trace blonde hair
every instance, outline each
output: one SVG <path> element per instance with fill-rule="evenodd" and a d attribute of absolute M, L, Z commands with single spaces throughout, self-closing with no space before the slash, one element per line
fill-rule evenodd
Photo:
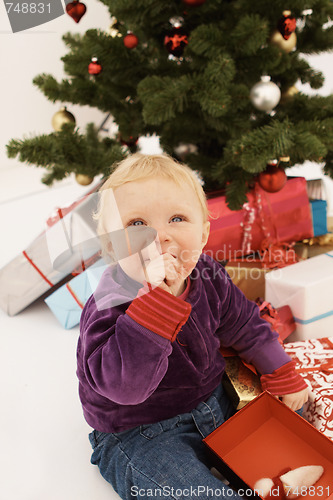
<path fill-rule="evenodd" d="M 154 155 L 146 155 L 137 153 L 130 156 L 113 166 L 113 170 L 109 177 L 100 189 L 100 195 L 98 208 L 93 218 L 98 221 L 97 228 L 97 232 L 100 236 L 107 233 L 103 215 L 107 196 L 107 190 L 116 188 L 128 182 L 137 181 L 157 176 L 171 180 L 181 186 L 187 184 L 192 188 L 196 194 L 202 210 L 204 223 L 208 220 L 209 215 L 207 205 L 206 196 L 198 178 L 191 168 L 186 165 L 178 163 L 170 156 L 166 154 Z"/>

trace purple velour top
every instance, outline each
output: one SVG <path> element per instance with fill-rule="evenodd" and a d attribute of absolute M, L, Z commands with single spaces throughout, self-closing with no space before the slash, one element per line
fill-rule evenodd
<path fill-rule="evenodd" d="M 90 297 L 82 312 L 77 353 L 77 374 L 79 381 L 79 393 L 85 418 L 90 426 L 102 432 L 120 432 L 140 425 L 159 421 L 190 411 L 207 398 L 220 382 L 225 366 L 224 358 L 219 351 L 220 345 L 233 348 L 247 362 L 253 364 L 261 375 L 270 373 L 291 360 L 278 342 L 278 334 L 271 331 L 270 325 L 260 317 L 258 306 L 247 298 L 232 282 L 223 266 L 203 253 L 190 276 L 190 288 L 185 301 L 191 305 L 191 311 L 173 343 L 141 325 L 129 316 L 126 311 L 142 285 L 128 277 L 118 264 L 111 266 L 104 272 L 95 294 Z M 161 315 L 164 308 L 161 300 Z"/>

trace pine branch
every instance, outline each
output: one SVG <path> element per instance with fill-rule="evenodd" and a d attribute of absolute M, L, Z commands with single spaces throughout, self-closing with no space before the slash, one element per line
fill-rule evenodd
<path fill-rule="evenodd" d="M 227 185 L 226 188 L 227 206 L 232 210 L 240 210 L 244 204 L 247 200 L 246 194 L 248 190 L 248 186 L 241 177 L 235 176 L 234 181 Z"/>
<path fill-rule="evenodd" d="M 278 158 L 285 155 L 293 146 L 293 142 L 295 138 L 295 133 L 292 124 L 287 120 L 281 123 L 276 121 L 271 124 L 261 127 L 250 132 L 234 142 L 227 148 L 226 157 L 240 166 L 247 172 L 255 174 L 265 169 L 270 159 Z"/>
<path fill-rule="evenodd" d="M 101 173 L 108 171 L 114 161 L 119 161 L 125 157 L 125 153 L 117 142 L 109 138 L 102 140 L 98 139 L 97 131 L 92 123 L 87 125 L 86 134 L 79 134 L 79 130 L 74 130 L 72 125 L 67 124 L 62 127 L 61 131 L 47 135 L 42 135 L 28 139 L 20 140 L 12 139 L 7 146 L 7 153 L 10 158 L 18 157 L 19 162 L 24 162 L 30 165 L 47 168 L 49 172 L 45 177 L 45 183 L 50 184 L 56 179 L 60 179 L 71 172 L 77 173 L 88 174 L 92 177 Z"/>
<path fill-rule="evenodd" d="M 174 118 L 177 113 L 181 113 L 185 110 L 188 101 L 187 96 L 193 85 L 192 79 L 185 75 L 177 79 L 169 77 L 162 77 L 154 76 L 143 79 L 138 86 L 138 95 L 142 102 L 143 106 L 143 117 L 146 123 L 157 125 Z"/>
<path fill-rule="evenodd" d="M 253 14 L 249 14 L 241 17 L 238 23 L 232 31 L 230 39 L 230 44 L 236 52 L 236 54 L 241 54 L 245 56 L 256 54 L 266 42 L 269 35 L 269 25 L 266 19 L 261 18 L 259 15 Z"/>

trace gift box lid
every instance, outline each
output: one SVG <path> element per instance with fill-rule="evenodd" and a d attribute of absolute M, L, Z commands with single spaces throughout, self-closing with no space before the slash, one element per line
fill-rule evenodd
<path fill-rule="evenodd" d="M 306 465 L 321 465 L 324 469 L 324 474 L 314 486 L 319 495 L 303 495 L 301 500 L 308 500 L 315 498 L 327 499 L 333 492 L 333 442 L 316 429 L 305 420 L 272 395 L 265 391 L 215 430 L 203 440 L 210 451 L 215 462 L 215 466 L 230 482 L 233 487 L 245 490 L 249 489 L 253 490 L 256 481 L 264 477 L 275 477 L 288 467 L 292 469 Z M 256 498 L 263 498 L 259 494 Z M 256 497 L 254 492 L 251 497 Z"/>
<path fill-rule="evenodd" d="M 279 307 L 288 303 L 292 310 L 296 323 L 307 324 L 333 315 L 332 302 L 333 276 L 333 251 L 326 253 L 281 269 L 275 270 L 265 275 L 266 285 L 266 300 L 273 304 L 274 307 Z"/>

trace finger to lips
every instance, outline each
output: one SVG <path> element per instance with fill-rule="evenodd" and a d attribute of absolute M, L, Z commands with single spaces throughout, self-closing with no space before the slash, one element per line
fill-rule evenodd
<path fill-rule="evenodd" d="M 146 247 L 148 252 L 149 259 L 152 260 L 156 259 L 156 258 L 160 257 L 161 254 L 158 249 L 156 241 L 153 241 L 151 244 Z"/>

